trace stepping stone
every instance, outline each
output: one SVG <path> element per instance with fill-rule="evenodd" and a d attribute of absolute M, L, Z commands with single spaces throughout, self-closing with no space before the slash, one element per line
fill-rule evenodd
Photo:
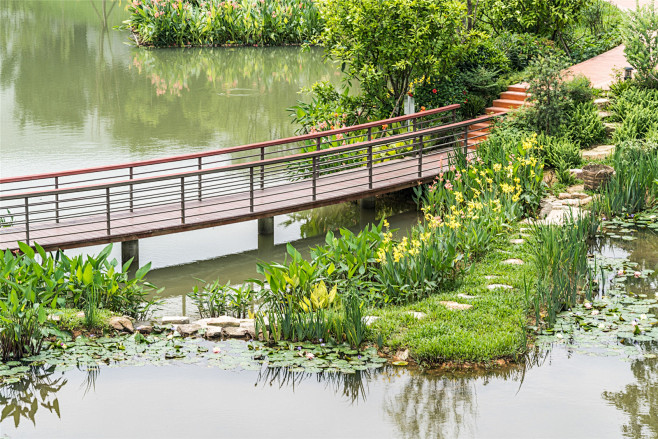
<path fill-rule="evenodd" d="M 525 243 L 525 240 L 523 239 L 511 239 L 510 242 L 511 243 L 515 245 L 520 245 Z"/>
<path fill-rule="evenodd" d="M 460 294 L 457 295 L 457 297 L 469 300 L 478 298 L 476 297 L 478 296 L 469 295 L 460 293 Z"/>
<path fill-rule="evenodd" d="M 364 316 L 362 319 L 363 323 L 367 326 L 370 326 L 377 320 L 381 318 L 378 316 Z"/>
<path fill-rule="evenodd" d="M 580 184 L 582 185 L 575 185 L 568 188 L 567 187 L 567 192 L 570 193 L 582 193 L 584 190 L 584 185 Z"/>
<path fill-rule="evenodd" d="M 409 311 L 408 311 L 405 313 L 411 315 L 415 318 L 419 320 L 425 318 L 426 316 L 426 314 L 421 312 Z"/>
<path fill-rule="evenodd" d="M 163 325 L 176 324 L 189 324 L 190 320 L 189 317 L 181 316 L 165 316 L 163 317 L 162 318 L 162 323 Z"/>
<path fill-rule="evenodd" d="M 208 339 L 212 339 L 221 338 L 222 336 L 222 328 L 209 326 L 206 330 L 204 336 L 204 337 Z"/>
<path fill-rule="evenodd" d="M 241 320 L 233 317 L 227 316 L 221 316 L 216 318 L 207 319 L 206 324 L 209 326 L 216 326 L 224 328 L 231 327 L 240 327 Z"/>
<path fill-rule="evenodd" d="M 509 285 L 501 284 L 489 284 L 491 285 L 487 285 L 487 287 L 489 290 L 502 289 L 512 289 L 513 287 Z"/>
<path fill-rule="evenodd" d="M 583 151 L 582 156 L 584 160 L 597 160 L 604 159 L 613 153 L 616 145 L 601 145 L 589 150 Z"/>
<path fill-rule="evenodd" d="M 222 328 L 222 331 L 223 335 L 229 338 L 243 338 L 247 336 L 249 331 L 245 328 L 237 327 L 224 327 L 226 328 Z"/>
<path fill-rule="evenodd" d="M 510 259 L 509 259 L 502 261 L 503 264 L 510 265 L 523 265 L 524 263 L 524 261 L 520 259 L 512 258 Z"/>
<path fill-rule="evenodd" d="M 484 276 L 486 278 L 484 279 L 490 280 L 495 279 L 499 276 L 493 275 L 488 275 Z"/>
<path fill-rule="evenodd" d="M 177 326 L 176 330 L 180 335 L 184 337 L 186 336 L 190 336 L 197 333 L 201 328 L 201 326 L 197 324 L 182 324 Z"/>
<path fill-rule="evenodd" d="M 451 310 L 467 310 L 473 307 L 471 306 L 473 305 L 466 304 L 462 304 L 457 302 L 451 301 L 440 301 L 439 303 L 443 305 L 447 308 Z"/>

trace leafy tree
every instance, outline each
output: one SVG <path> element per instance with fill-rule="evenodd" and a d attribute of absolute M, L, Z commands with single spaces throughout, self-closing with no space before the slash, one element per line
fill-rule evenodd
<path fill-rule="evenodd" d="M 563 56 L 557 54 L 533 60 L 527 69 L 530 99 L 533 104 L 528 110 L 528 120 L 536 130 L 550 135 L 556 133 L 565 118 L 570 102 L 566 84 L 562 79 L 562 72 L 567 63 Z"/>
<path fill-rule="evenodd" d="M 655 8 L 655 4 L 653 0 L 651 3 L 641 7 L 638 5 L 635 11 L 628 11 L 621 27 L 622 38 L 625 45 L 624 52 L 628 61 L 637 72 L 637 78 L 641 81 L 648 85 L 658 86 L 658 13 Z"/>
<path fill-rule="evenodd" d="M 347 81 L 357 80 L 365 95 L 370 97 L 380 115 L 397 115 L 400 111 L 404 95 L 408 92 L 410 82 L 413 78 L 425 75 L 446 73 L 454 63 L 459 45 L 466 37 L 466 9 L 463 3 L 451 0 L 322 0 L 321 11 L 327 23 L 322 38 L 329 57 L 341 62 Z"/>

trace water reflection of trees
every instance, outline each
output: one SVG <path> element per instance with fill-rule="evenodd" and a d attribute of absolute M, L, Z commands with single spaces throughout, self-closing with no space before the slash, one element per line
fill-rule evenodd
<path fill-rule="evenodd" d="M 257 377 L 255 385 L 270 386 L 275 386 L 279 388 L 289 387 L 294 391 L 302 382 L 313 380 L 324 385 L 326 389 L 332 390 L 335 394 L 343 396 L 353 404 L 366 401 L 368 394 L 368 382 L 382 374 L 382 369 L 369 369 L 349 374 L 334 372 L 323 372 L 319 373 L 294 371 L 288 368 L 281 367 L 261 369 Z"/>
<path fill-rule="evenodd" d="M 393 386 L 385 396 L 383 411 L 397 428 L 396 438 L 447 438 L 476 436 L 476 421 L 478 416 L 477 395 L 476 388 L 481 384 L 485 385 L 492 379 L 514 380 L 521 382 L 525 372 L 525 367 L 507 368 L 479 373 L 459 371 L 449 372 L 412 373 L 407 377 L 390 377 L 405 383 L 401 386 Z"/>
<path fill-rule="evenodd" d="M 60 409 L 57 394 L 68 382 L 62 374 L 55 378 L 55 365 L 33 367 L 29 375 L 18 382 L 0 385 L 0 405 L 3 409 L 0 415 L 0 422 L 13 417 L 15 427 L 18 427 L 22 419 L 29 419 L 35 426 L 35 415 L 40 407 L 60 417 Z"/>
<path fill-rule="evenodd" d="M 617 408 L 628 415 L 628 422 L 622 426 L 622 432 L 625 437 L 634 438 L 658 437 L 658 358 L 649 358 L 641 360 L 635 360 L 631 365 L 631 370 L 635 378 L 636 382 L 626 385 L 624 389 L 617 392 L 603 392 L 602 397 Z"/>
<path fill-rule="evenodd" d="M 65 127 L 76 132 L 91 130 L 94 138 L 108 134 L 118 143 L 140 151 L 155 144 L 213 147 L 226 147 L 290 135 L 293 129 L 285 108 L 294 104 L 300 87 L 307 87 L 319 80 L 336 79 L 337 69 L 323 62 L 321 50 L 303 51 L 294 47 L 268 48 L 227 48 L 147 51 L 126 46 L 127 34 L 110 28 L 126 18 L 124 8 L 111 0 L 88 0 L 82 1 L 53 0 L 41 2 L 0 2 L 0 14 L 3 24 L 0 31 L 0 51 L 1 55 L 0 88 L 13 88 L 11 107 L 16 125 L 29 129 L 31 124 L 51 128 Z"/>

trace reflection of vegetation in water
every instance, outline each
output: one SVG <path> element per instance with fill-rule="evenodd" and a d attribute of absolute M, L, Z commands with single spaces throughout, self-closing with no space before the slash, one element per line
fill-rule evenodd
<path fill-rule="evenodd" d="M 652 354 L 652 358 L 632 361 L 631 370 L 637 382 L 626 385 L 624 389 L 617 392 L 603 392 L 602 397 L 618 409 L 629 415 L 628 421 L 622 428 L 622 432 L 625 437 L 634 438 L 654 437 L 658 436 L 658 358 Z"/>
<path fill-rule="evenodd" d="M 321 49 L 305 52 L 295 47 L 148 51 L 128 48 L 121 43 L 127 34 L 107 29 L 125 17 L 124 8 L 108 0 L 92 1 L 0 2 L 0 15 L 3 25 L 0 31 L 0 88 L 13 91 L 13 102 L 6 107 L 18 128 L 29 128 L 32 124 L 42 127 L 62 127 L 78 132 L 88 128 L 93 130 L 93 142 L 108 132 L 116 142 L 141 148 L 158 142 L 179 143 L 188 146 L 232 146 L 290 135 L 293 130 L 284 108 L 294 104 L 300 87 L 308 87 L 317 80 L 338 79 L 337 70 L 323 61 Z M 163 94 L 163 80 L 167 90 Z"/>
<path fill-rule="evenodd" d="M 368 394 L 368 382 L 386 372 L 377 369 L 373 369 L 358 371 L 352 374 L 348 374 L 327 372 L 321 373 L 293 371 L 287 368 L 265 368 L 259 373 L 256 380 L 256 385 L 261 384 L 264 386 L 276 386 L 279 388 L 289 387 L 294 391 L 301 383 L 310 379 L 315 379 L 317 382 L 325 385 L 325 389 L 331 389 L 335 394 L 339 394 L 348 399 L 352 404 L 366 401 Z"/>
<path fill-rule="evenodd" d="M 13 383 L 5 384 L 0 387 L 0 404 L 3 408 L 0 417 L 0 422 L 12 417 L 16 428 L 22 419 L 28 419 L 35 424 L 35 416 L 40 406 L 60 417 L 60 406 L 55 394 L 67 384 L 67 380 L 62 376 L 54 378 L 55 365 L 34 367 L 28 376 Z"/>
<path fill-rule="evenodd" d="M 433 375 L 425 373 L 411 374 L 401 387 L 393 387 L 387 391 L 383 409 L 385 414 L 396 425 L 398 433 L 395 437 L 406 438 L 441 438 L 472 437 L 476 435 L 476 420 L 478 416 L 476 388 L 476 380 L 470 373 L 462 374 L 457 371 L 457 375 L 443 372 Z M 501 369 L 496 371 L 491 371 L 481 377 L 485 385 L 491 378 L 497 378 L 519 380 L 523 373 L 523 369 Z M 391 376 L 391 380 L 404 380 L 401 376 Z M 399 371 L 397 375 L 401 375 L 405 372 Z"/>
<path fill-rule="evenodd" d="M 368 222 L 376 223 L 385 218 L 415 209 L 416 205 L 412 201 L 408 191 L 402 191 L 377 197 L 376 210 L 372 212 L 373 216 L 366 219 L 364 212 L 359 207 L 357 202 L 337 204 L 288 214 L 288 219 L 282 223 L 286 228 L 295 223 L 300 223 L 300 234 L 302 238 L 306 238 L 325 234 L 330 231 L 357 226 L 365 226 Z"/>

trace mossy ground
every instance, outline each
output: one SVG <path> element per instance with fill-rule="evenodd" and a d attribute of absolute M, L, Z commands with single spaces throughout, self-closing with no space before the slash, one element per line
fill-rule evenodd
<path fill-rule="evenodd" d="M 520 234 L 516 231 L 500 237 L 492 248 L 484 257 L 472 264 L 468 271 L 455 288 L 437 292 L 424 300 L 404 306 L 393 306 L 371 311 L 372 315 L 381 316 L 372 326 L 371 337 L 376 341 L 380 336 L 386 346 L 393 350 L 408 348 L 413 359 L 420 363 L 431 365 L 446 362 L 486 362 L 497 359 L 518 359 L 526 350 L 528 308 L 525 295 L 524 278 L 530 287 L 534 286 L 536 275 L 528 247 L 528 242 L 520 245 L 511 244 L 509 239 L 520 238 Z M 440 301 L 451 301 L 473 305 L 471 309 L 460 311 L 447 309 Z M 511 265 L 501 263 L 510 258 L 525 260 L 525 265 Z M 509 284 L 513 289 L 487 289 L 488 284 Z M 406 311 L 424 312 L 427 316 L 418 320 Z M 478 297 L 472 299 L 460 298 L 460 294 Z M 484 276 L 497 276 L 490 280 Z"/>

